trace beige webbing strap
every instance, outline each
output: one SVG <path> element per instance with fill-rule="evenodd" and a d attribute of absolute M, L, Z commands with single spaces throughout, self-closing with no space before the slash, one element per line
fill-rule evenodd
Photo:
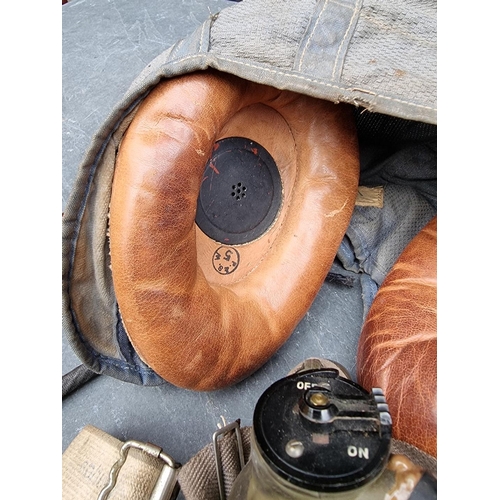
<path fill-rule="evenodd" d="M 92 426 L 86 426 L 76 437 L 62 455 L 62 500 L 97 500 L 101 492 L 109 482 L 110 472 L 113 466 L 120 458 L 120 452 L 123 442 Z M 136 449 L 130 449 L 126 460 L 121 468 L 115 485 L 107 498 L 111 500 L 150 500 L 154 488 L 165 462 Z M 219 485 L 214 447 L 212 443 L 205 447 L 181 467 L 178 477 L 182 492 L 186 500 L 218 500 L 222 497 L 219 492 Z M 241 470 L 237 443 L 233 432 L 227 432 L 218 441 L 220 461 L 224 482 L 224 492 L 227 498 L 234 481 Z M 242 428 L 241 433 L 245 463 L 248 459 L 250 450 L 250 428 Z"/>
<path fill-rule="evenodd" d="M 103 489 L 108 483 L 112 467 L 118 461 L 123 443 L 106 433 L 92 426 L 87 426 L 77 436 L 63 454 L 62 467 L 62 500 L 96 500 Z M 227 498 L 235 480 L 241 469 L 239 454 L 234 432 L 227 432 L 218 440 L 220 463 L 224 481 L 224 493 L 220 494 L 215 450 L 212 443 L 204 447 L 181 468 L 177 477 L 182 492 L 186 500 L 218 500 Z M 136 449 L 130 449 L 128 456 L 121 469 L 115 486 L 109 495 L 107 500 L 150 500 L 154 488 L 165 462 Z M 393 440 L 392 452 L 406 455 L 417 465 L 436 475 L 436 459 L 401 441 Z M 241 434 L 245 464 L 249 460 L 251 427 L 242 427 Z"/>
<path fill-rule="evenodd" d="M 62 500 L 96 500 L 103 489 L 109 482 L 111 468 L 120 459 L 120 450 L 123 443 L 106 433 L 92 426 L 86 426 L 76 437 L 63 454 L 62 461 Z M 115 486 L 109 495 L 107 500 L 130 499 L 149 499 L 165 464 L 163 460 L 156 458 L 137 449 L 131 449 L 119 473 L 119 478 Z"/>

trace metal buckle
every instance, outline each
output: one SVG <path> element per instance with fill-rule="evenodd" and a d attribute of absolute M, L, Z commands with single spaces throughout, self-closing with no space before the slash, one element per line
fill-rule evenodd
<path fill-rule="evenodd" d="M 177 475 L 180 464 L 176 463 L 169 455 L 163 452 L 161 448 L 150 443 L 146 443 L 133 440 L 129 440 L 123 444 L 120 450 L 120 457 L 112 467 L 110 471 L 109 482 L 101 491 L 97 500 L 106 500 L 116 484 L 118 474 L 127 459 L 128 453 L 131 448 L 135 448 L 141 450 L 154 457 L 162 459 L 165 463 L 161 471 L 149 500 L 174 500 L 178 497 L 179 487 L 177 480 Z"/>
<path fill-rule="evenodd" d="M 226 424 L 224 418 L 222 417 L 224 427 L 221 428 L 213 434 L 213 446 L 215 454 L 217 477 L 218 480 L 219 494 L 221 500 L 226 500 L 225 487 L 221 457 L 218 441 L 219 437 L 224 435 L 234 429 L 236 435 L 239 459 L 240 463 L 240 469 L 243 469 L 244 465 L 244 454 L 242 438 L 240 428 L 240 419 L 237 420 L 230 424 Z"/>

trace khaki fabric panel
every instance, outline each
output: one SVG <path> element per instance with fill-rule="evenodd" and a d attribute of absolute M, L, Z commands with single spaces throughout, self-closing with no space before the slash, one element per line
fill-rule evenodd
<path fill-rule="evenodd" d="M 367 98 L 373 99 L 374 110 L 389 114 L 393 110 L 414 107 L 414 116 L 409 115 L 404 118 L 433 122 L 426 118 L 437 112 L 437 87 L 436 83 L 437 45 L 436 0 L 392 0 L 388 3 L 377 0 L 364 0 L 357 21 L 356 29 L 352 38 L 343 64 L 341 81 L 346 86 L 368 92 Z"/>

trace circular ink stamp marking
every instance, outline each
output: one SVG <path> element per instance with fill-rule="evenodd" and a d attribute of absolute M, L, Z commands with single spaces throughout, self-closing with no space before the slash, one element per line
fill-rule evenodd
<path fill-rule="evenodd" d="M 212 259 L 213 267 L 219 274 L 226 275 L 230 274 L 235 271 L 238 267 L 240 262 L 240 257 L 239 253 L 235 248 L 223 246 L 220 246 L 214 253 Z"/>

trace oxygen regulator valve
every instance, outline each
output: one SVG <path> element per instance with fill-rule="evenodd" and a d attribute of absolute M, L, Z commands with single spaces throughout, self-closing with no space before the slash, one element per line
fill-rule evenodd
<path fill-rule="evenodd" d="M 402 455 L 391 455 L 392 420 L 381 388 L 369 392 L 351 380 L 343 369 L 326 368 L 299 371 L 274 383 L 260 397 L 254 412 L 250 460 L 238 477 L 232 489 L 230 500 L 307 499 L 364 500 L 436 498 L 426 494 L 422 496 L 417 492 L 427 490 L 434 479 Z M 425 475 L 424 480 L 417 491 L 416 486 Z"/>

